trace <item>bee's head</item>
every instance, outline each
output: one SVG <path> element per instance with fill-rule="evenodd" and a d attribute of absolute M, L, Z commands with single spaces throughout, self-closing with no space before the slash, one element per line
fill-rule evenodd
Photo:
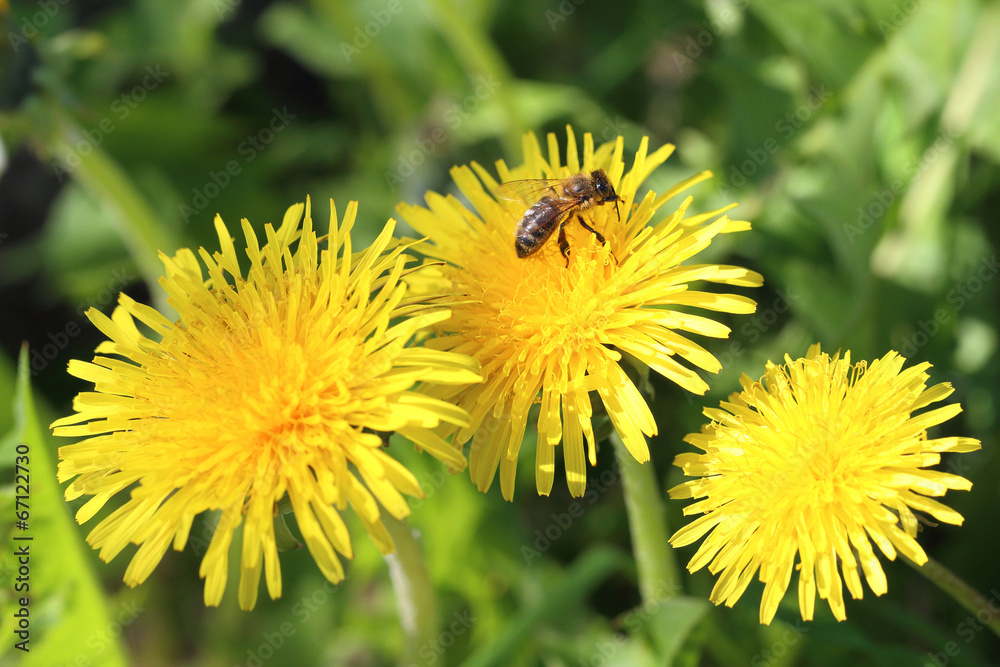
<path fill-rule="evenodd" d="M 601 202 L 614 202 L 620 200 L 607 175 L 603 169 L 592 171 L 591 176 L 594 181 L 594 186 L 597 193 L 597 199 Z"/>

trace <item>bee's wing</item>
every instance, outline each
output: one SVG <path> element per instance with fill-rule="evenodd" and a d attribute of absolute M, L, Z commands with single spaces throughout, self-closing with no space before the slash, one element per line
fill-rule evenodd
<path fill-rule="evenodd" d="M 529 206 L 533 204 L 547 194 L 554 197 L 558 197 L 562 191 L 561 187 L 565 179 L 525 179 L 505 182 L 497 187 L 495 194 L 500 199 L 516 202 Z"/>

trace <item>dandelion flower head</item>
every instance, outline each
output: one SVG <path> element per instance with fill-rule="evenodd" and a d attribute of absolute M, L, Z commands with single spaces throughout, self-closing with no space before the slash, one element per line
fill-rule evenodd
<path fill-rule="evenodd" d="M 690 196 L 665 216 L 658 211 L 675 195 L 712 175 L 704 171 L 660 194 L 638 195 L 640 185 L 674 150 L 669 144 L 650 153 L 644 138 L 629 169 L 623 161 L 623 138 L 595 148 L 591 134 L 585 134 L 581 162 L 574 134 L 570 128 L 564 160 L 554 135 L 549 135 L 547 160 L 533 133 L 524 137 L 524 165 L 511 169 L 501 160 L 496 165 L 499 181 L 477 163 L 452 169 L 453 181 L 475 209 L 475 213 L 455 197 L 428 192 L 425 206 L 399 205 L 398 212 L 428 241 L 418 247 L 424 254 L 447 263 L 438 273 L 435 289 L 455 294 L 451 319 L 437 326 L 426 346 L 473 355 L 483 366 L 484 383 L 457 391 L 441 389 L 472 415 L 468 426 L 455 428 L 455 443 L 470 442 L 470 475 L 483 492 L 490 487 L 498 469 L 504 498 L 512 498 L 516 466 L 533 404 L 539 404 L 535 450 L 536 487 L 540 494 L 549 495 L 555 474 L 556 447 L 561 445 L 570 494 L 583 496 L 586 482 L 585 460 L 597 464 L 591 393 L 596 391 L 629 452 L 641 463 L 650 459 L 645 437 L 657 433 L 654 418 L 646 402 L 622 366 L 623 352 L 691 392 L 703 394 L 708 385 L 691 366 L 716 374 L 721 367 L 717 359 L 685 334 L 725 338 L 731 330 L 717 321 L 688 311 L 689 307 L 732 313 L 752 313 L 756 304 L 745 296 L 694 290 L 690 283 L 705 281 L 741 286 L 760 286 L 760 275 L 740 267 L 683 263 L 707 247 L 717 235 L 749 229 L 749 224 L 721 215 L 731 207 L 689 216 Z M 567 264 L 556 243 L 557 232 L 535 253 L 520 259 L 515 252 L 514 231 L 527 205 L 494 197 L 500 183 L 522 179 L 559 179 L 603 168 L 621 201 L 591 207 L 581 214 L 607 241 L 606 246 L 574 219 L 566 224 L 570 252 Z"/>
<path fill-rule="evenodd" d="M 59 481 L 71 480 L 65 497 L 93 496 L 76 513 L 80 524 L 89 520 L 113 497 L 128 490 L 129 499 L 94 527 L 87 540 L 109 562 L 131 542 L 139 545 L 125 573 L 125 583 L 135 586 L 149 576 L 169 546 L 184 549 L 196 514 L 216 509 L 218 521 L 201 564 L 206 605 L 219 605 L 226 585 L 228 552 L 235 530 L 242 524 L 239 601 L 246 610 L 255 605 L 262 569 L 272 599 L 281 595 L 281 578 L 274 526 L 278 503 L 287 495 L 304 542 L 324 575 L 334 583 L 345 576 L 338 554 L 352 558 L 352 545 L 342 513 L 350 506 L 379 549 L 388 554 L 394 546 L 381 520 L 382 510 L 400 519 L 410 511 L 403 495 L 422 495 L 415 477 L 389 454 L 376 431 L 396 431 L 457 471 L 466 465 L 463 455 L 431 431 L 442 422 L 467 425 L 466 412 L 414 390 L 418 383 L 468 383 L 477 380 L 475 361 L 459 354 L 405 346 L 418 330 L 448 317 L 447 311 L 412 302 L 401 279 L 409 259 L 392 237 L 391 219 L 372 246 L 352 255 L 350 233 L 358 208 L 352 201 L 341 224 L 332 203 L 328 249 L 321 249 L 307 203 L 289 208 L 278 230 L 267 224 L 263 248 L 248 221 L 242 222 L 250 271 L 243 273 L 232 237 L 219 217 L 215 223 L 222 252 L 198 250 L 207 278 L 195 253 L 184 248 L 171 258 L 161 254 L 166 274 L 160 281 L 180 319 L 171 321 L 158 311 L 122 295 L 111 318 L 91 308 L 87 316 L 110 339 L 99 346 L 93 362 L 71 361 L 69 373 L 95 384 L 95 391 L 79 393 L 73 404 L 77 413 L 54 422 L 55 435 L 86 438 L 60 449 Z M 146 336 L 136 322 L 154 332 Z"/>
<path fill-rule="evenodd" d="M 960 525 L 963 517 L 935 499 L 950 489 L 969 490 L 972 483 L 958 475 L 927 469 L 939 463 L 941 452 L 968 452 L 980 448 L 979 440 L 963 437 L 927 438 L 927 429 L 954 417 L 962 410 L 957 403 L 914 414 L 954 392 L 948 382 L 928 387 L 927 362 L 903 370 L 904 359 L 893 351 L 867 366 L 850 362 L 850 354 L 829 356 L 815 344 L 804 358 L 778 365 L 768 363 L 764 377 L 756 383 L 745 375 L 741 378 L 742 390 L 720 406 L 703 411 L 712 421 L 685 440 L 704 452 L 679 454 L 674 463 L 693 479 L 670 490 L 670 497 L 699 499 L 684 509 L 686 515 L 702 514 L 670 538 L 676 548 L 706 537 L 687 567 L 693 572 L 707 565 L 711 573 L 720 575 L 711 595 L 712 602 L 733 606 L 757 573 L 765 585 L 760 610 L 760 622 L 769 624 L 788 587 L 793 570 L 798 570 L 798 601 L 803 620 L 812 620 L 817 591 L 839 621 L 846 618 L 842 580 L 855 600 L 862 597 L 861 573 L 876 596 L 887 592 L 887 579 L 872 544 L 890 561 L 899 553 L 920 565 L 928 558 L 916 540 L 919 512 L 945 523 Z"/>

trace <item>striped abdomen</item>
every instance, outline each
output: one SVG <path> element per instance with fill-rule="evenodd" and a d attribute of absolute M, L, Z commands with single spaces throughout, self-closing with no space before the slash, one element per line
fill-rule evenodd
<path fill-rule="evenodd" d="M 519 258 L 527 257 L 539 249 L 554 231 L 561 216 L 561 210 L 556 201 L 549 196 L 545 196 L 527 210 L 515 229 L 515 248 Z"/>

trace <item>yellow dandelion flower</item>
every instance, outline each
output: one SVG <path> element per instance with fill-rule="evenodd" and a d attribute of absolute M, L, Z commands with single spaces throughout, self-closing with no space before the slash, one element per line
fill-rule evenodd
<path fill-rule="evenodd" d="M 918 520 L 914 510 L 951 524 L 962 524 L 960 514 L 927 496 L 943 496 L 948 489 L 969 490 L 972 483 L 957 475 L 925 469 L 940 462 L 940 452 L 969 452 L 980 448 L 979 440 L 960 437 L 927 438 L 927 429 L 959 414 L 958 403 L 913 415 L 915 411 L 946 398 L 954 391 L 948 382 L 927 388 L 929 362 L 901 370 L 905 360 L 893 351 L 866 367 L 865 361 L 851 366 L 850 354 L 829 356 L 813 345 L 805 358 L 779 366 L 768 363 L 764 377 L 756 383 L 745 375 L 741 379 L 743 390 L 716 408 L 703 411 L 713 421 L 685 440 L 705 452 L 679 454 L 674 463 L 695 479 L 670 489 L 670 497 L 703 499 L 685 508 L 684 514 L 704 514 L 671 537 L 674 547 L 686 546 L 708 535 L 689 563 L 692 572 L 705 566 L 720 576 L 710 596 L 714 604 L 734 605 L 758 570 L 765 585 L 759 620 L 768 625 L 787 589 L 793 569 L 799 571 L 798 594 L 802 619 L 812 620 L 817 590 L 838 620 L 846 619 L 841 576 L 855 600 L 863 597 L 859 566 L 876 596 L 887 592 L 886 577 L 871 543 L 892 561 L 898 552 L 920 565 L 928 559 L 916 540 Z"/>
<path fill-rule="evenodd" d="M 274 526 L 277 502 L 287 494 L 303 539 L 323 574 L 335 583 L 345 576 L 338 554 L 352 558 L 352 545 L 341 513 L 350 505 L 379 549 L 388 554 L 394 545 L 380 519 L 382 510 L 399 519 L 410 513 L 403 495 L 421 496 L 416 478 L 384 449 L 378 431 L 397 431 L 457 471 L 465 466 L 463 454 L 431 431 L 442 422 L 467 425 L 466 412 L 413 390 L 417 382 L 466 383 L 477 380 L 475 361 L 460 354 L 406 347 L 414 333 L 449 316 L 445 309 L 430 309 L 405 297 L 403 246 L 392 248 L 392 219 L 371 247 L 352 256 L 350 234 L 358 206 L 352 201 L 340 226 L 332 203 L 328 249 L 320 250 L 308 202 L 289 208 L 279 229 L 266 225 L 267 242 L 262 249 L 248 220 L 242 220 L 250 271 L 243 275 L 231 236 L 220 218 L 215 219 L 221 253 L 198 252 L 209 273 L 206 280 L 194 251 L 182 249 L 173 258 L 160 254 L 166 270 L 160 281 L 180 319 L 174 323 L 152 308 L 122 295 L 111 319 L 92 308 L 87 316 L 110 339 L 99 346 L 93 363 L 73 360 L 68 369 L 73 376 L 95 383 L 96 391 L 80 393 L 73 402 L 76 413 L 53 423 L 56 435 L 88 438 L 60 449 L 59 481 L 72 480 L 65 497 L 93 496 L 76 514 L 81 524 L 93 517 L 112 496 L 129 489 L 129 500 L 94 528 L 87 540 L 109 562 L 131 542 L 139 546 L 123 578 L 131 587 L 147 579 L 170 545 L 183 550 L 196 514 L 217 509 L 219 519 L 201 566 L 206 605 L 218 605 L 226 588 L 228 551 L 235 529 L 243 523 L 239 601 L 244 610 L 255 606 L 262 566 L 271 598 L 281 596 L 281 580 Z M 143 335 L 135 320 L 154 331 L 158 339 Z"/>
<path fill-rule="evenodd" d="M 489 489 L 499 466 L 503 496 L 512 499 L 516 465 L 532 404 L 540 403 L 535 450 L 537 492 L 548 495 L 554 482 L 555 448 L 561 441 L 568 484 L 572 496 L 584 495 L 586 480 L 584 441 L 590 465 L 597 464 L 590 393 L 596 391 L 629 452 L 641 463 L 650 459 L 645 437 L 656 433 L 656 425 L 649 407 L 620 364 L 624 351 L 691 392 L 703 394 L 707 383 L 678 359 L 714 374 L 721 366 L 715 357 L 681 333 L 725 338 L 729 328 L 711 319 L 674 308 L 680 306 L 735 313 L 753 313 L 756 304 L 747 297 L 691 290 L 689 283 L 700 280 L 743 286 L 760 286 L 760 275 L 735 266 L 681 264 L 708 246 L 717 234 L 750 229 L 748 223 L 719 216 L 731 207 L 689 217 L 690 196 L 675 210 L 649 224 L 668 199 L 712 175 L 705 171 L 658 195 L 650 191 L 638 200 L 639 185 L 674 151 L 670 144 L 648 154 L 648 140 L 644 138 L 628 173 L 622 158 L 623 138 L 595 149 L 591 134 L 585 134 L 581 163 L 573 130 L 569 128 L 565 164 L 554 136 L 549 134 L 547 161 L 533 133 L 524 137 L 525 164 L 512 170 L 498 161 L 499 182 L 478 164 L 453 168 L 452 176 L 459 189 L 477 210 L 474 214 L 455 197 L 427 193 L 427 208 L 402 204 L 397 210 L 428 242 L 418 246 L 423 253 L 448 263 L 436 274 L 438 289 L 455 294 L 451 319 L 437 326 L 428 346 L 472 355 L 482 364 L 484 382 L 450 396 L 471 414 L 469 426 L 457 428 L 456 443 L 470 441 L 470 475 L 481 491 Z M 554 235 L 539 251 L 523 259 L 515 253 L 514 230 L 526 206 L 493 197 L 499 183 L 520 179 L 562 178 L 603 168 L 622 201 L 589 208 L 582 215 L 609 242 L 606 246 L 575 220 L 568 225 L 569 261 L 561 253 Z"/>

